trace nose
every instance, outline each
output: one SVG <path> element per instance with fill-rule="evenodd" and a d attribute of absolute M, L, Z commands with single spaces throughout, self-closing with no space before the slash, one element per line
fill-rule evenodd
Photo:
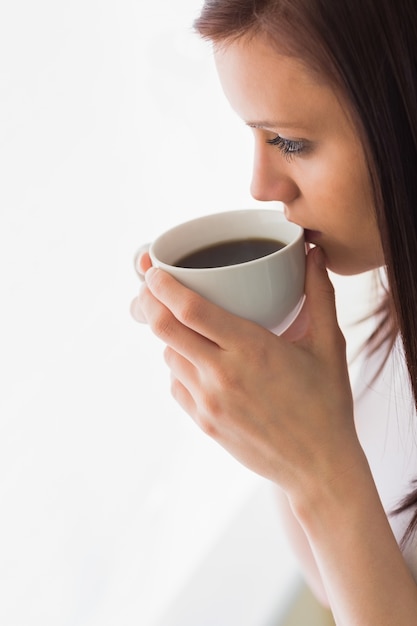
<path fill-rule="evenodd" d="M 296 198 L 300 192 L 296 183 L 290 173 L 291 163 L 288 163 L 283 155 L 279 153 L 276 147 L 266 143 L 264 138 L 256 138 L 255 143 L 253 168 L 252 179 L 250 190 L 254 199 L 262 201 L 280 201 L 287 205 Z"/>

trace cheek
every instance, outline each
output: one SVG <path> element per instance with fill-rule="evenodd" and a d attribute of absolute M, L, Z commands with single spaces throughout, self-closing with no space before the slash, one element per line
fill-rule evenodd
<path fill-rule="evenodd" d="M 380 267 L 385 263 L 378 230 L 374 221 L 364 219 L 363 215 L 351 214 L 332 223 L 332 233 L 329 226 L 328 235 L 323 238 L 323 247 L 329 262 L 329 268 L 336 273 L 348 275 L 361 273 Z"/>
<path fill-rule="evenodd" d="M 327 213 L 335 204 L 343 201 L 347 194 L 352 193 L 352 188 L 345 176 L 343 168 L 339 165 L 337 160 L 332 160 L 331 155 L 327 158 L 323 158 L 319 155 L 300 161 L 297 165 L 297 178 L 302 195 L 308 203 L 315 211 Z"/>
<path fill-rule="evenodd" d="M 356 155 L 335 153 L 309 167 L 305 164 L 299 176 L 305 191 L 304 195 L 309 198 L 309 203 L 317 214 L 326 222 L 339 224 L 354 228 L 358 227 L 361 223 L 365 226 L 375 222 L 374 218 L 373 201 L 370 182 L 367 171 L 361 164 L 355 161 Z"/>

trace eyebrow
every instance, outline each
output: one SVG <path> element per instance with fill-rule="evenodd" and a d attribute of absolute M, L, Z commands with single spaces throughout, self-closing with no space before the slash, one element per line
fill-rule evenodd
<path fill-rule="evenodd" d="M 306 126 L 295 121 L 291 122 L 270 121 L 264 120 L 266 121 L 247 121 L 246 125 L 251 128 L 256 128 L 268 130 L 268 129 L 287 128 L 294 128 L 302 130 L 307 130 Z"/>

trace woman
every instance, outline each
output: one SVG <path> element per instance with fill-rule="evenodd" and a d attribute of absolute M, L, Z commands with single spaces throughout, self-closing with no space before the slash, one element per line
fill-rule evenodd
<path fill-rule="evenodd" d="M 283 201 L 286 218 L 303 226 L 311 247 L 307 260 L 305 307 L 290 329 L 281 337 L 217 308 L 151 266 L 146 253 L 139 258 L 140 271 L 145 274 L 145 285 L 132 307 L 136 319 L 146 322 L 166 344 L 165 358 L 172 375 L 172 394 L 185 410 L 209 434 L 245 465 L 279 485 L 288 531 L 307 578 L 319 598 L 330 606 L 338 625 L 417 625 L 417 543 L 415 537 L 417 498 L 409 482 L 417 476 L 417 442 L 412 423 L 417 402 L 417 212 L 415 204 L 417 196 L 417 4 L 409 0 L 207 0 L 195 25 L 201 36 L 212 41 L 218 72 L 227 100 L 253 132 L 256 145 L 251 193 L 258 199 Z M 359 395 L 353 400 L 345 353 L 345 341 L 337 323 L 333 290 L 325 268 L 345 275 L 384 268 L 388 288 L 377 314 L 378 327 L 371 341 Z"/>

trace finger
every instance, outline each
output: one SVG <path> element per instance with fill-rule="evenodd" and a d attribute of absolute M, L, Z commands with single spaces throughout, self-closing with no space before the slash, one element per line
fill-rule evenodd
<path fill-rule="evenodd" d="M 193 395 L 195 395 L 194 391 L 200 386 L 200 380 L 199 373 L 194 364 L 182 355 L 169 346 L 166 346 L 164 353 L 164 359 L 171 372 L 172 376 L 180 381 L 183 385 L 187 387 Z"/>
<path fill-rule="evenodd" d="M 131 303 L 130 308 L 130 313 L 134 320 L 140 323 L 146 323 L 146 319 L 143 313 L 140 303 L 139 298 L 135 298 Z"/>
<path fill-rule="evenodd" d="M 171 381 L 171 394 L 176 401 L 181 407 L 184 411 L 194 419 L 196 415 L 197 411 L 196 404 L 192 396 L 186 387 L 179 380 L 172 376 Z"/>
<path fill-rule="evenodd" d="M 136 272 L 141 280 L 144 280 L 144 276 L 146 272 L 152 265 L 148 252 L 150 244 L 144 244 L 139 248 L 134 257 L 134 267 Z"/>
<path fill-rule="evenodd" d="M 143 284 L 140 289 L 138 296 L 132 300 L 130 307 L 130 313 L 134 320 L 140 323 L 147 323 L 146 317 L 142 309 L 141 300 L 141 295 L 142 291 L 147 287 Z"/>
<path fill-rule="evenodd" d="M 200 409 L 194 395 L 184 383 L 179 379 L 172 375 L 171 380 L 171 394 L 184 411 L 188 413 L 199 428 L 207 435 L 216 440 L 220 443 L 220 432 L 218 428 L 218 424 L 210 418 L 208 414 Z"/>
<path fill-rule="evenodd" d="M 214 351 L 218 350 L 218 346 L 205 337 L 197 333 L 179 321 L 169 309 L 152 294 L 148 287 L 145 287 L 140 295 L 140 306 L 143 314 L 152 331 L 167 345 L 183 356 L 196 366 L 206 363 L 208 359 L 212 359 L 214 355 Z"/>
<path fill-rule="evenodd" d="M 344 341 L 343 336 L 338 325 L 335 300 L 335 294 L 333 285 L 328 275 L 324 253 L 318 246 L 309 252 L 307 259 L 305 287 L 306 303 L 306 308 L 308 319 L 308 338 L 321 346 L 324 350 L 328 349 L 329 344 L 339 340 Z"/>
<path fill-rule="evenodd" d="M 251 329 L 259 327 L 253 323 L 233 315 L 182 285 L 167 273 L 154 267 L 146 272 L 145 279 L 150 290 L 157 299 L 166 306 L 181 323 L 224 349 L 234 346 L 237 342 L 241 342 L 242 333 L 249 334 Z"/>
<path fill-rule="evenodd" d="M 204 397 L 206 395 L 203 390 L 204 386 L 200 380 L 199 371 L 186 359 L 172 349 L 167 347 L 164 354 L 165 360 L 171 371 L 171 393 L 174 398 L 204 432 L 212 437 L 216 438 L 218 431 L 215 422 L 209 418 L 210 414 L 208 396 Z"/>

